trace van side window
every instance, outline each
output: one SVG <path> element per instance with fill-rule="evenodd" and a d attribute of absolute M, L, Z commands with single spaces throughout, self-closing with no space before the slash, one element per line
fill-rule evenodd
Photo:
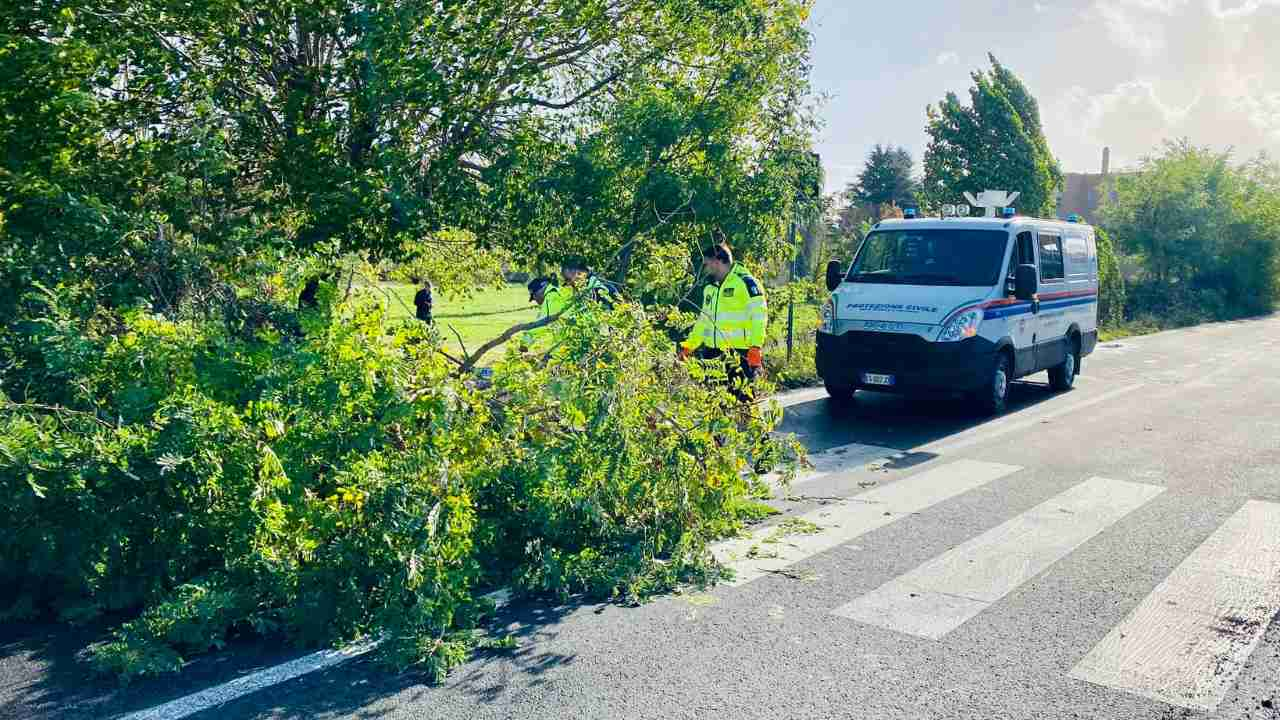
<path fill-rule="evenodd" d="M 1034 240 L 1031 232 L 1022 232 L 1017 235 L 1011 255 L 1006 282 L 1006 294 L 1012 297 L 1015 292 L 1016 282 L 1016 270 L 1018 266 L 1026 264 L 1035 265 Z"/>
<path fill-rule="evenodd" d="M 1065 273 L 1062 242 L 1061 237 L 1041 234 L 1039 238 L 1040 260 L 1040 276 L 1042 281 L 1050 282 L 1064 280 Z"/>
<path fill-rule="evenodd" d="M 1028 232 L 1023 232 L 1018 235 L 1009 270 L 1009 278 L 1012 279 L 1016 277 L 1016 268 L 1021 265 L 1035 265 L 1035 259 L 1032 233 Z"/>
<path fill-rule="evenodd" d="M 1085 236 L 1069 235 L 1061 239 L 1066 261 L 1066 274 L 1071 278 L 1088 275 L 1091 271 L 1090 254 L 1088 241 Z"/>

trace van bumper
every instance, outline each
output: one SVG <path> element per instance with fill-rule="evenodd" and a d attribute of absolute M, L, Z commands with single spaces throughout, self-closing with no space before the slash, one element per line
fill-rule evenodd
<path fill-rule="evenodd" d="M 819 331 L 817 335 L 816 365 L 818 373 L 829 386 L 874 390 L 879 392 L 918 393 L 966 392 L 979 389 L 987 382 L 994 363 L 997 346 L 985 338 L 976 337 L 953 343 L 935 343 L 913 334 L 850 331 L 837 336 Z M 862 381 L 865 373 L 894 376 L 893 386 L 869 385 Z"/>

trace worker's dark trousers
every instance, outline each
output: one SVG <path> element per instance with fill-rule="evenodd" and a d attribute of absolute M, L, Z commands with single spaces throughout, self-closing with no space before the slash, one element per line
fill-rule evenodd
<path fill-rule="evenodd" d="M 741 402 L 751 402 L 754 398 L 754 381 L 758 371 L 747 362 L 747 350 L 732 350 L 724 351 L 717 349 L 702 347 L 696 351 L 695 356 L 702 360 L 714 360 L 726 358 L 726 354 L 736 357 L 737 362 L 726 361 L 726 380 L 716 379 L 709 381 L 717 384 L 727 381 L 731 391 Z"/>

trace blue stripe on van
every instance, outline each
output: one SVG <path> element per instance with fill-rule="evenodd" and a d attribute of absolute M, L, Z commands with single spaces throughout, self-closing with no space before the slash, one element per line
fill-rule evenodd
<path fill-rule="evenodd" d="M 983 317 L 995 319 L 1016 316 L 1033 312 L 1030 301 L 1016 304 L 986 309 Z M 1070 307 L 1097 303 L 1097 297 L 1091 296 L 1090 297 L 1070 298 L 1041 302 L 1040 310 L 1057 310 Z"/>

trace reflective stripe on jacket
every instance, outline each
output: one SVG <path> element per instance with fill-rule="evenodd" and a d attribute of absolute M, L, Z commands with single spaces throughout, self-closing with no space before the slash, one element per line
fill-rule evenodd
<path fill-rule="evenodd" d="M 616 289 L 612 284 L 605 281 L 595 274 L 591 274 L 588 278 L 583 295 L 603 304 L 607 308 L 612 308 L 616 298 Z"/>
<path fill-rule="evenodd" d="M 735 263 L 720 285 L 708 284 L 704 289 L 704 299 L 695 325 L 689 337 L 682 345 L 691 352 L 703 346 L 721 350 L 732 349 L 743 350 L 764 345 L 767 317 L 766 299 L 762 288 L 746 269 Z"/>

